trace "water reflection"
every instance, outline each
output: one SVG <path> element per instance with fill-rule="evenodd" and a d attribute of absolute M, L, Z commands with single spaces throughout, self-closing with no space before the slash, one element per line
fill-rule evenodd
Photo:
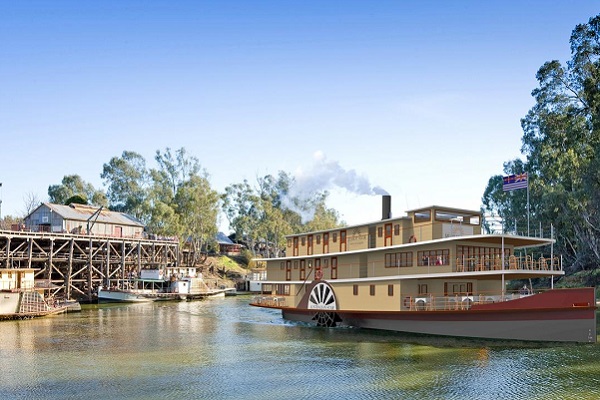
<path fill-rule="evenodd" d="M 432 337 L 345 328 L 314 328 L 283 321 L 279 312 L 249 307 L 247 297 L 190 302 L 86 307 L 83 312 L 36 320 L 4 322 L 0 325 L 0 365 L 2 398 L 33 398 L 48 399 L 92 397 L 99 398 L 232 398 L 259 399 L 270 398 L 293 399 L 414 398 L 472 399 L 503 398 L 600 398 L 600 366 L 597 360 L 600 353 L 598 345 L 550 345 Z"/>

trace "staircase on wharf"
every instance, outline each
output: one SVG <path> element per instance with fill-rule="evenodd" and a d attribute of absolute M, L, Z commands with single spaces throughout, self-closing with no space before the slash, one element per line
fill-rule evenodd
<path fill-rule="evenodd" d="M 82 301 L 94 301 L 98 287 L 102 285 L 116 285 L 121 281 L 132 276 L 140 276 L 141 269 L 153 269 L 167 267 L 175 267 L 186 264 L 186 259 L 192 255 L 180 251 L 178 240 L 153 240 L 142 238 L 108 237 L 41 232 L 0 231 L 0 268 L 35 268 L 35 281 L 41 283 L 40 287 L 49 289 L 51 294 L 58 297 L 73 298 Z"/>

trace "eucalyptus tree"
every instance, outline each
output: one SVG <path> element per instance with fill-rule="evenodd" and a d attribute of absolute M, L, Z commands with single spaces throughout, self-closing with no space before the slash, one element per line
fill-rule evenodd
<path fill-rule="evenodd" d="M 107 206 L 108 204 L 107 197 L 103 191 L 95 189 L 93 185 L 84 181 L 79 175 L 75 174 L 73 175 L 67 175 L 63 177 L 61 184 L 49 186 L 48 191 L 49 201 L 52 203 L 61 204 L 65 204 L 67 200 L 77 195 L 83 197 L 89 204 L 97 206 Z"/>
<path fill-rule="evenodd" d="M 232 184 L 226 187 L 225 192 L 221 197 L 222 205 L 222 209 L 229 223 L 230 228 L 234 230 L 237 240 L 246 242 L 253 255 L 256 255 L 256 245 L 258 240 L 260 219 L 263 213 L 262 205 L 260 198 L 251 186 L 246 179 L 242 183 Z"/>
<path fill-rule="evenodd" d="M 180 237 L 184 239 L 193 250 L 192 254 L 196 257 L 195 262 L 203 248 L 213 247 L 216 241 L 219 195 L 216 191 L 212 190 L 206 174 L 204 175 L 193 174 L 178 187 L 175 199 L 176 211 L 179 217 L 179 229 Z"/>
<path fill-rule="evenodd" d="M 484 228 L 489 232 L 498 230 L 499 228 L 504 232 L 526 233 L 527 227 L 527 195 L 526 190 L 516 190 L 508 192 L 503 191 L 503 175 L 497 175 L 490 178 L 482 198 L 482 210 L 485 217 L 483 223 Z M 525 164 L 520 158 L 504 163 L 504 167 L 503 171 L 505 175 L 521 174 L 525 172 Z M 498 218 L 503 222 L 501 228 L 495 225 L 496 218 Z"/>
<path fill-rule="evenodd" d="M 277 177 L 269 175 L 258 179 L 258 197 L 260 200 L 262 214 L 259 220 L 259 224 L 257 233 L 259 237 L 265 241 L 265 250 L 268 255 L 279 256 L 281 249 L 285 248 L 285 235 L 289 234 L 294 230 L 290 219 L 294 213 L 284 209 L 282 199 L 288 195 L 290 184 L 293 182 L 287 173 L 280 171 Z"/>
<path fill-rule="evenodd" d="M 345 224 L 340 218 L 338 211 L 332 208 L 328 208 L 326 205 L 326 200 L 328 196 L 328 192 L 326 191 L 315 196 L 313 203 L 313 216 L 304 226 L 304 231 L 314 231 L 330 229 L 344 226 Z"/>
<path fill-rule="evenodd" d="M 600 195 L 597 171 L 599 167 L 597 159 L 600 150 L 600 14 L 590 19 L 588 23 L 576 25 L 570 39 L 571 59 L 564 65 L 555 60 L 547 62 L 538 70 L 536 77 L 540 86 L 531 92 L 536 102 L 521 122 L 524 134 L 522 140 L 522 153 L 526 156 L 525 171 L 529 173 L 531 203 L 538 219 L 543 222 L 552 222 L 558 230 L 557 246 L 566 257 L 572 271 L 595 268 L 600 264 L 600 250 L 597 237 L 600 226 L 591 211 L 597 207 Z M 507 207 L 501 202 L 496 202 L 495 207 Z M 498 187 L 492 188 L 488 185 L 490 191 L 499 191 Z"/>
<path fill-rule="evenodd" d="M 228 186 L 222 198 L 222 207 L 232 229 L 236 232 L 236 236 L 246 241 L 255 255 L 259 242 L 264 243 L 260 250 L 267 255 L 278 256 L 281 249 L 285 248 L 285 236 L 291 234 L 309 230 L 329 229 L 340 225 L 338 213 L 334 210 L 326 207 L 327 192 L 322 192 L 299 195 L 294 195 L 295 184 L 294 180 L 288 173 L 281 171 L 276 176 L 268 175 L 258 178 L 256 187 L 252 187 L 245 179 L 243 183 Z"/>
<path fill-rule="evenodd" d="M 186 150 L 182 148 L 173 152 L 168 148 L 163 152 L 157 151 L 155 158 L 159 168 L 150 170 L 152 182 L 145 205 L 150 216 L 148 226 L 155 234 L 170 236 L 177 236 L 182 244 L 194 248 L 192 254 L 197 257 L 206 245 L 212 245 L 216 242 L 219 194 L 211 188 L 207 173 L 201 169 L 198 159 L 187 154 Z"/>
<path fill-rule="evenodd" d="M 108 163 L 104 164 L 101 177 L 104 181 L 104 184 L 108 186 L 107 195 L 109 202 L 109 206 L 111 210 L 127 213 L 143 221 L 147 220 L 147 214 L 143 203 L 147 200 L 149 183 L 149 173 L 146 167 L 146 161 L 140 154 L 130 151 L 124 151 L 121 157 L 113 157 Z"/>
<path fill-rule="evenodd" d="M 147 226 L 150 231 L 156 234 L 166 236 L 179 236 L 182 232 L 180 215 L 178 209 L 175 199 L 178 190 L 185 182 L 190 177 L 190 173 L 195 174 L 200 170 L 199 161 L 194 157 L 188 157 L 186 150 L 182 148 L 173 153 L 169 147 L 163 152 L 157 150 L 155 156 L 158 167 L 149 170 L 151 182 L 144 208 L 145 212 L 148 216 Z"/>

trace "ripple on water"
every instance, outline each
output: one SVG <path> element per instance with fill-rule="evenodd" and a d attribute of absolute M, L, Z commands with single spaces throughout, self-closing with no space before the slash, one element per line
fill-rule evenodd
<path fill-rule="evenodd" d="M 438 338 L 346 328 L 317 328 L 282 320 L 279 311 L 250 307 L 244 299 L 227 298 L 204 301 L 87 308 L 81 313 L 36 320 L 0 323 L 0 366 L 2 398 L 68 399 L 89 397 L 100 398 L 173 399 L 189 398 L 210 399 L 242 398 L 247 399 L 374 399 L 391 398 L 428 399 L 600 398 L 599 346 L 555 345 L 541 346 L 450 338 Z"/>

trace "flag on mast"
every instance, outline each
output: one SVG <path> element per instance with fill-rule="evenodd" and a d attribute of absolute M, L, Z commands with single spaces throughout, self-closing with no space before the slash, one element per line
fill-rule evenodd
<path fill-rule="evenodd" d="M 521 174 L 517 174 L 503 177 L 503 191 L 510 191 L 519 189 L 523 189 L 528 187 L 528 173 L 523 173 Z"/>

